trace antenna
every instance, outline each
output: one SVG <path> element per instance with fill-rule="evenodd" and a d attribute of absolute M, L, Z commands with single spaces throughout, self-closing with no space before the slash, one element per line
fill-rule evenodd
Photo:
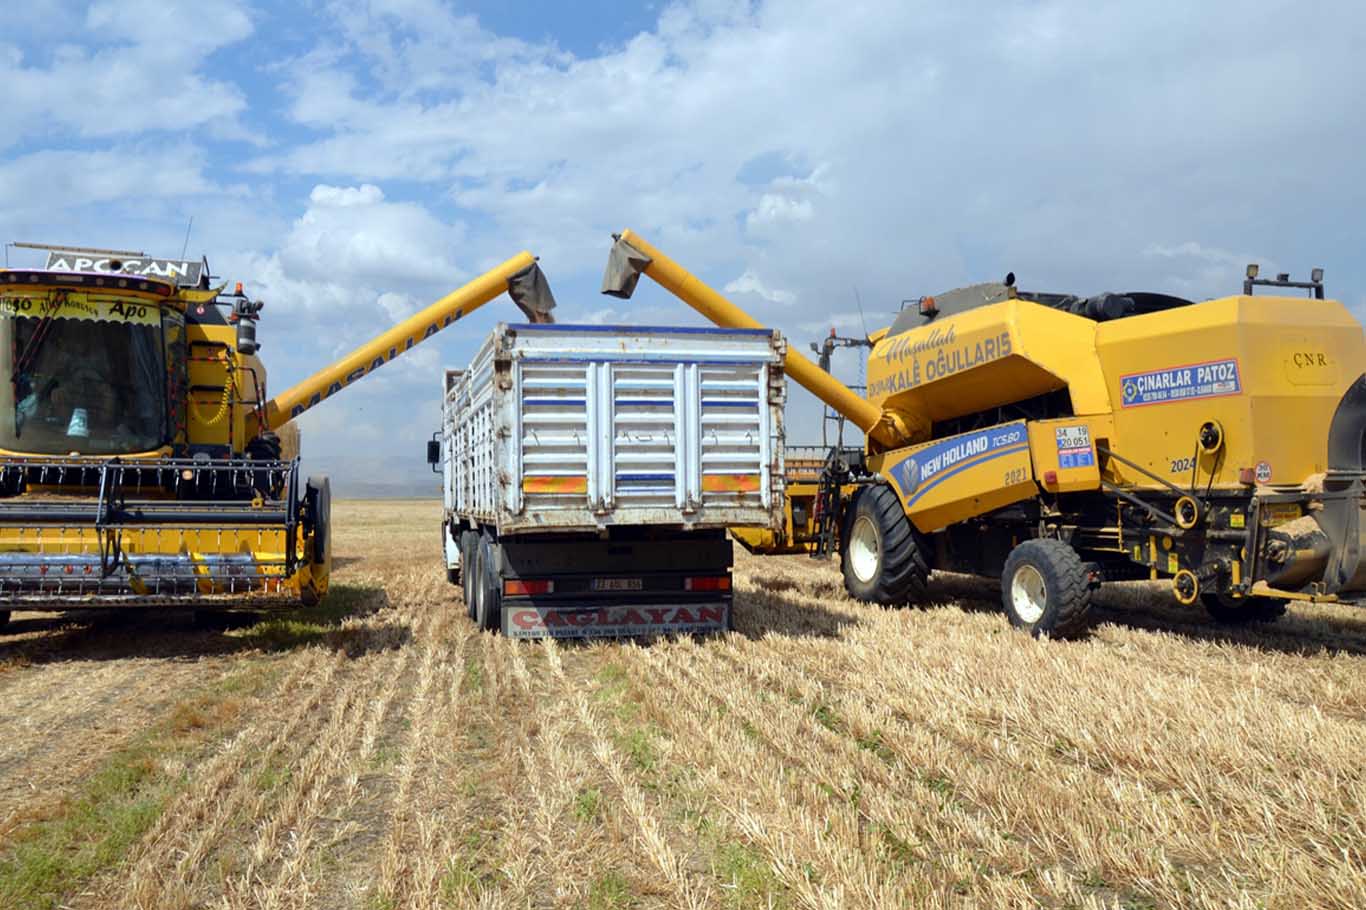
<path fill-rule="evenodd" d="M 866 321 L 861 303 L 861 298 L 856 285 L 853 289 L 857 307 L 859 312 L 864 339 L 868 339 L 869 335 L 867 328 Z"/>
<path fill-rule="evenodd" d="M 192 214 L 188 222 L 180 259 L 184 261 L 187 252 L 190 235 L 194 218 Z"/>

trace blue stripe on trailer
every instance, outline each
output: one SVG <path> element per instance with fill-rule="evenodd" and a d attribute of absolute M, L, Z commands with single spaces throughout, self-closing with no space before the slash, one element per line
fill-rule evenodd
<path fill-rule="evenodd" d="M 529 405 L 569 405 L 584 406 L 586 403 L 585 399 L 536 398 L 524 398 L 522 404 Z"/>
<path fill-rule="evenodd" d="M 618 482 L 671 482 L 675 479 L 673 474 L 617 474 L 616 478 Z"/>

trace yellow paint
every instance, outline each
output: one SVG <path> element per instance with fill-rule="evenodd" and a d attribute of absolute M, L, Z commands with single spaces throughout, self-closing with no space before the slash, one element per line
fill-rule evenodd
<path fill-rule="evenodd" d="M 583 476 L 574 477 L 556 476 L 528 475 L 523 478 L 523 490 L 527 493 L 562 494 L 582 494 L 587 492 L 587 478 Z"/>
<path fill-rule="evenodd" d="M 908 441 L 879 406 L 856 394 L 790 346 L 784 364 L 787 375 L 841 413 L 885 447 L 893 447 Z M 620 237 L 633 247 L 650 257 L 652 261 L 644 270 L 647 275 L 718 326 L 736 328 L 763 328 L 758 322 L 634 232 L 626 229 Z"/>
<path fill-rule="evenodd" d="M 1167 572 L 1170 574 L 1174 574 L 1178 572 L 1180 568 L 1179 557 L 1175 552 L 1168 553 L 1167 564 Z"/>
<path fill-rule="evenodd" d="M 1244 514 L 1240 512 L 1235 512 L 1230 515 L 1229 525 L 1233 529 L 1244 529 L 1246 525 L 1246 519 Z"/>
<path fill-rule="evenodd" d="M 868 466 L 889 479 L 914 525 L 923 532 L 934 531 L 951 524 L 1037 495 L 1025 423 L 1017 422 L 870 456 Z M 992 439 L 1010 439 L 1014 442 L 987 446 L 976 452 L 972 443 L 985 435 Z"/>
<path fill-rule="evenodd" d="M 1028 428 L 1033 471 L 1043 489 L 1053 493 L 1061 493 L 1094 490 L 1100 486 L 1100 457 L 1094 448 L 1097 438 L 1109 438 L 1113 425 L 1108 416 L 1086 418 L 1067 418 L 1029 422 Z M 1091 464 L 1065 468 L 1060 466 L 1059 457 L 1060 446 L 1064 445 L 1059 436 L 1060 432 L 1065 434 L 1063 439 L 1074 438 L 1077 427 L 1085 430 Z M 1045 478 L 1048 471 L 1056 472 L 1057 481 L 1049 484 Z"/>
<path fill-rule="evenodd" d="M 522 252 L 481 275 L 351 352 L 351 353 L 270 400 L 265 406 L 267 427 L 274 431 L 298 414 L 405 352 L 432 335 L 494 299 L 507 290 L 509 279 L 536 263 L 530 252 Z"/>
<path fill-rule="evenodd" d="M 704 474 L 702 478 L 702 492 L 724 493 L 757 492 L 760 488 L 760 476 L 756 474 Z"/>
<path fill-rule="evenodd" d="M 1298 503 L 1269 503 L 1262 506 L 1260 512 L 1260 520 L 1262 525 L 1266 527 L 1275 527 L 1293 521 L 1301 516 L 1301 509 Z"/>
<path fill-rule="evenodd" d="M 934 422 L 983 410 L 1003 404 L 1003 389 L 1009 389 L 1009 400 L 1018 400 L 1069 387 L 1075 415 L 1098 415 L 1111 410 L 1104 375 L 1095 353 L 1095 321 L 1023 300 L 1010 300 L 962 312 L 878 341 L 869 356 L 867 376 L 870 401 L 880 406 L 923 415 Z"/>

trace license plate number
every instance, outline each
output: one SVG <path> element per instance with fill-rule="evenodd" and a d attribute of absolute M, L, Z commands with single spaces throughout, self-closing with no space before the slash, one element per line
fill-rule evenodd
<path fill-rule="evenodd" d="M 643 578 L 598 578 L 593 580 L 592 589 L 596 591 L 638 591 L 643 590 Z"/>

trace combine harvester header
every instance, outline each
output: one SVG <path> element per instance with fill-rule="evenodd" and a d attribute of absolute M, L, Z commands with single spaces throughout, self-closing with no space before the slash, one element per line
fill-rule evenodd
<path fill-rule="evenodd" d="M 868 433 L 864 459 L 846 475 L 827 478 L 817 513 L 839 511 L 840 550 L 847 589 L 859 599 L 900 604 L 922 597 L 931 567 L 1003 577 L 1003 604 L 1014 623 L 1036 634 L 1065 634 L 1081 628 L 1092 590 L 1106 580 L 1169 577 L 1179 603 L 1202 604 L 1219 620 L 1242 621 L 1275 618 L 1289 601 L 1334 601 L 1366 589 L 1366 518 L 1363 514 L 1366 438 L 1366 346 L 1361 327 L 1341 303 L 1324 298 L 1321 269 L 1307 282 L 1260 278 L 1252 265 L 1241 294 L 1198 303 L 1162 294 L 1139 292 L 1085 296 L 1017 291 L 1013 277 L 923 299 L 871 337 L 867 398 L 858 396 L 794 350 L 787 351 L 786 373 Z M 604 277 L 603 292 L 628 298 L 644 273 L 720 326 L 757 327 L 754 320 L 635 233 L 617 236 Z M 1253 296 L 1257 287 L 1310 290 L 1312 297 Z"/>

